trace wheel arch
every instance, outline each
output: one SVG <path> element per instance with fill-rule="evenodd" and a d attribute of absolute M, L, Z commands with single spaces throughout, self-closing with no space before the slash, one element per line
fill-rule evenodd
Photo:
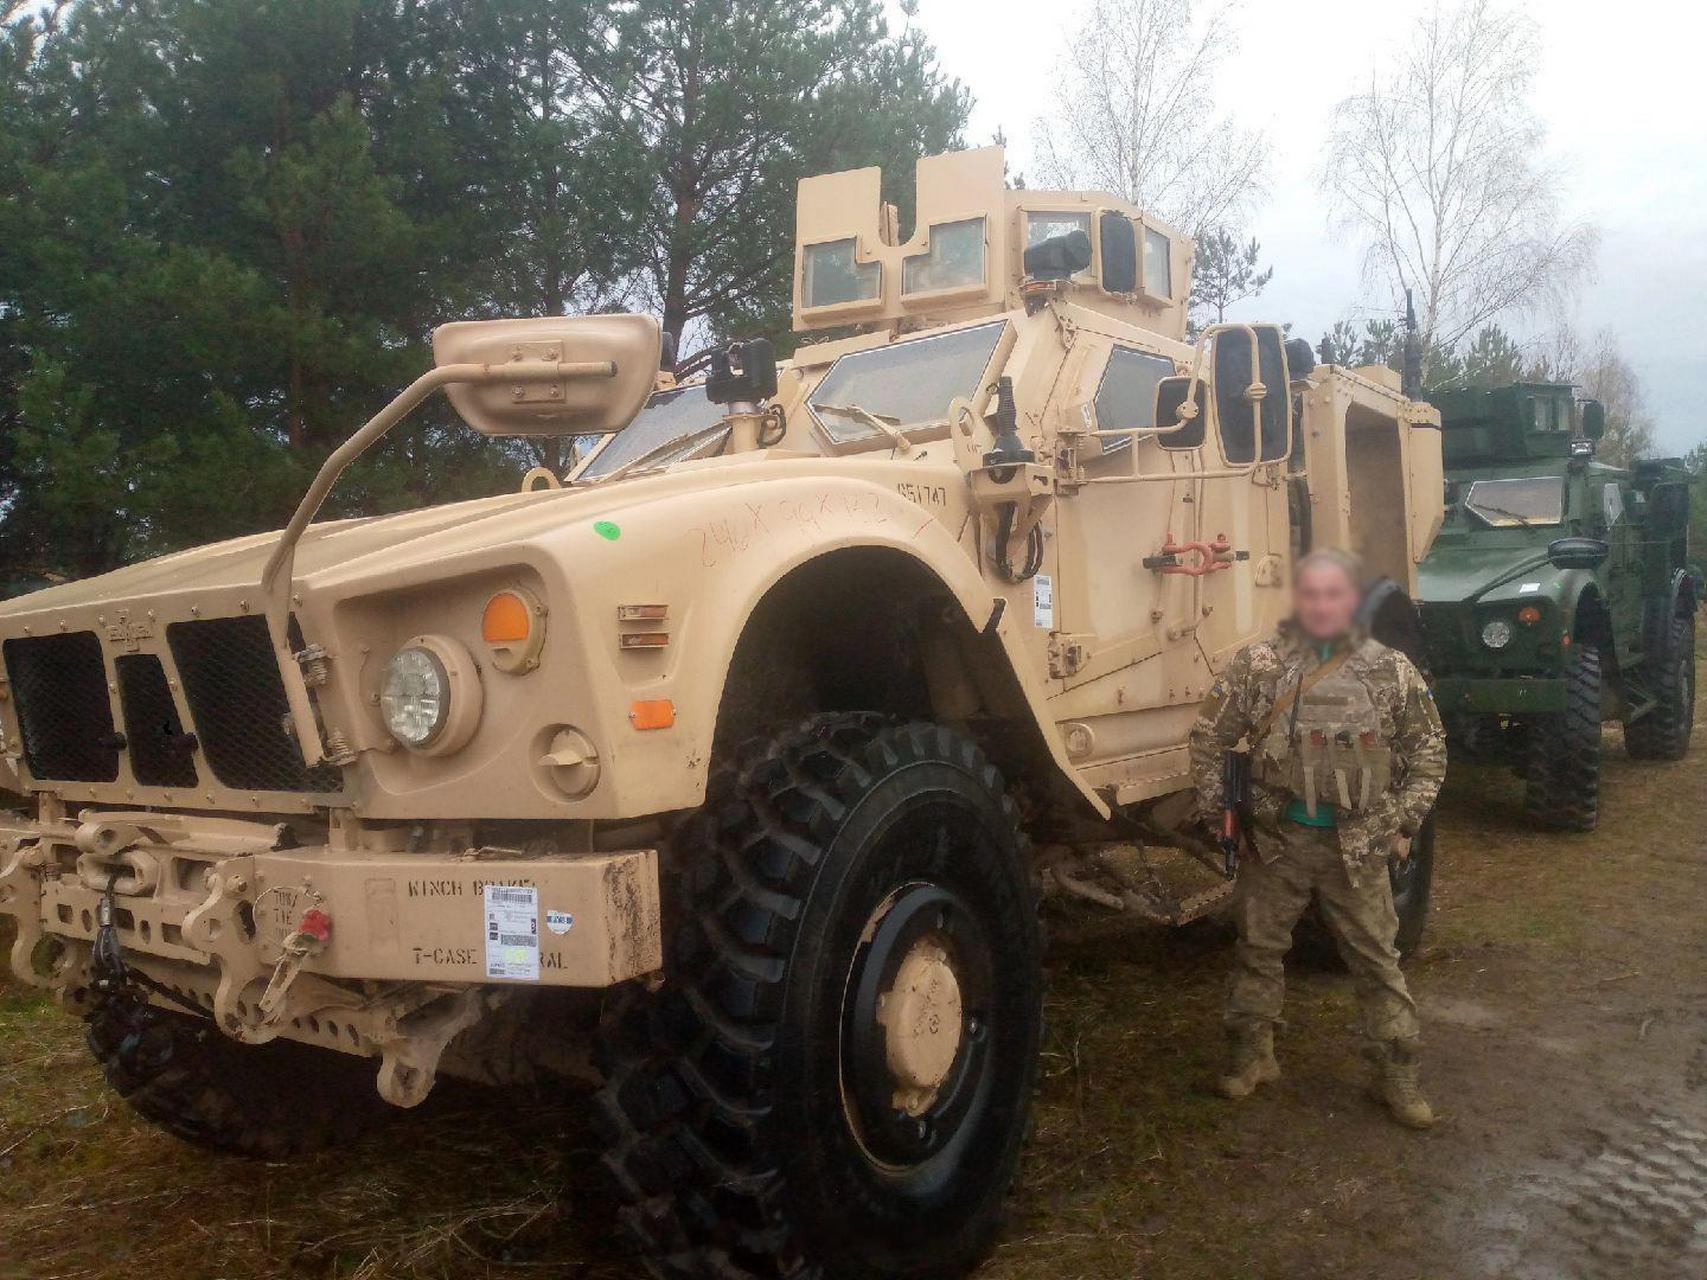
<path fill-rule="evenodd" d="M 1579 582 L 1567 584 L 1562 606 L 1565 629 L 1574 642 L 1593 644 L 1609 654 L 1614 640 L 1611 614 L 1599 584 L 1591 575 L 1583 574 Z"/>
<path fill-rule="evenodd" d="M 1402 653 L 1427 676 L 1429 669 L 1419 606 L 1403 585 L 1394 579 L 1382 577 L 1368 588 L 1359 607 L 1358 623 L 1372 638 Z"/>
<path fill-rule="evenodd" d="M 1080 781 L 1057 741 L 1036 680 L 1027 678 L 1027 653 L 1015 631 L 1006 600 L 994 594 L 968 562 L 960 574 L 955 563 L 928 559 L 912 549 L 877 539 L 839 543 L 779 569 L 753 594 L 715 695 L 716 723 L 712 755 L 721 757 L 752 737 L 813 715 L 864 710 L 953 724 L 969 734 L 1013 782 L 1049 778 L 1046 800 L 1053 803 L 1085 802 L 1105 813 L 1102 800 Z"/>

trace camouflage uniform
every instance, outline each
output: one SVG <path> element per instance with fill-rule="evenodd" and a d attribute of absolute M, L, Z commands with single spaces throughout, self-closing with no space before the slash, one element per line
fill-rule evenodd
<path fill-rule="evenodd" d="M 1237 654 L 1209 696 L 1190 737 L 1191 762 L 1203 816 L 1218 827 L 1223 809 L 1223 753 L 1246 743 L 1257 757 L 1248 822 L 1258 857 L 1244 862 L 1238 950 L 1225 1017 L 1231 1031 L 1271 1027 L 1281 1016 L 1284 988 L 1283 962 L 1296 922 L 1314 895 L 1356 984 L 1365 1035 L 1372 1044 L 1415 1043 L 1419 1028 L 1394 945 L 1397 923 L 1386 866 L 1394 835 L 1414 835 L 1429 812 L 1445 774 L 1445 735 L 1431 695 L 1418 671 L 1403 655 L 1371 640 L 1354 637 L 1328 656 L 1290 628 Z M 1367 729 L 1353 738 L 1340 733 L 1339 764 L 1356 760 L 1358 768 L 1335 770 L 1333 734 L 1315 733 L 1317 759 L 1327 752 L 1321 799 L 1334 805 L 1334 827 L 1309 827 L 1286 817 L 1287 806 L 1300 797 L 1281 775 L 1287 762 L 1277 742 L 1299 753 L 1296 707 L 1309 706 L 1314 693 L 1294 694 L 1322 665 L 1338 661 L 1330 679 L 1361 698 Z M 1260 744 L 1246 742 L 1283 697 L 1286 708 Z M 1361 791 L 1344 780 L 1360 773 L 1381 785 Z"/>

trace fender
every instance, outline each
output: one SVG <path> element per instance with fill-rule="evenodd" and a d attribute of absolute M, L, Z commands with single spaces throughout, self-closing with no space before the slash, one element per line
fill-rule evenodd
<path fill-rule="evenodd" d="M 853 547 L 887 548 L 909 556 L 941 583 L 974 631 L 996 638 L 1057 770 L 1101 817 L 1109 808 L 1072 768 L 1045 702 L 1046 655 L 1027 646 L 1028 587 L 985 580 L 971 548 L 974 525 L 960 471 L 879 460 L 863 465 L 841 460 L 835 474 L 825 475 L 821 465 L 773 462 L 728 468 L 730 482 L 715 489 L 670 487 L 669 495 L 633 484 L 634 503 L 609 515 L 624 531 L 616 543 L 582 532 L 565 547 L 565 563 L 598 567 L 572 583 L 586 658 L 599 662 L 591 678 L 602 704 L 594 720 L 610 734 L 604 778 L 575 816 L 622 817 L 693 808 L 704 798 L 719 710 L 735 649 L 754 611 L 769 591 L 791 573 L 825 554 Z M 668 648 L 657 652 L 623 652 L 607 624 L 622 604 L 662 604 L 669 610 Z M 661 733 L 625 729 L 631 702 L 641 700 L 671 702 L 674 723 Z"/>
<path fill-rule="evenodd" d="M 1644 612 L 1644 649 L 1648 657 L 1655 659 L 1662 657 L 1670 643 L 1670 624 L 1674 618 L 1689 618 L 1700 604 L 1696 578 L 1686 569 L 1681 568 L 1674 571 L 1664 592 L 1650 600 Z"/>

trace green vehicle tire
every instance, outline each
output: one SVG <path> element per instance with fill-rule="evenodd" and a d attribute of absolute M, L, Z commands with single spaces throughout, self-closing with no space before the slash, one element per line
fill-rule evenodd
<path fill-rule="evenodd" d="M 1695 700 L 1694 658 L 1695 642 L 1695 625 L 1693 617 L 1672 619 L 1668 642 L 1653 689 L 1657 702 L 1646 714 L 1625 726 L 1626 750 L 1632 758 L 1675 762 L 1686 754 L 1691 739 Z"/>
<path fill-rule="evenodd" d="M 1393 858 L 1389 864 L 1389 876 L 1398 923 L 1395 945 L 1402 959 L 1408 959 L 1418 951 L 1427 922 L 1431 895 L 1435 853 L 1435 822 L 1432 810 L 1414 838 L 1409 856 L 1403 862 Z"/>
<path fill-rule="evenodd" d="M 1597 823 L 1602 752 L 1601 713 L 1601 663 L 1599 649 L 1586 643 L 1575 646 L 1566 668 L 1566 710 L 1532 718 L 1526 768 L 1525 818 L 1532 823 L 1555 829 L 1582 832 L 1592 830 Z"/>

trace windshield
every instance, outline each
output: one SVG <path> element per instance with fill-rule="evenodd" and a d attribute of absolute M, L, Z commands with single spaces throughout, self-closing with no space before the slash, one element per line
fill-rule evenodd
<path fill-rule="evenodd" d="M 579 479 L 596 479 L 675 440 L 716 424 L 723 416 L 722 408 L 708 401 L 702 383 L 654 393 L 642 411 L 629 426 L 615 436 L 592 460 L 581 474 Z M 655 461 L 659 467 L 676 459 L 667 453 L 661 453 Z"/>
<path fill-rule="evenodd" d="M 885 438 L 881 430 L 845 411 L 852 406 L 905 428 L 943 421 L 952 399 L 975 395 L 1004 330 L 1005 321 L 849 354 L 839 358 L 808 399 L 815 417 L 826 434 L 838 444 Z"/>
<path fill-rule="evenodd" d="M 1528 527 L 1560 524 L 1563 518 L 1564 486 L 1561 477 L 1545 477 L 1476 481 L 1471 485 L 1465 500 L 1466 507 L 1487 523 L 1497 527 Z"/>

